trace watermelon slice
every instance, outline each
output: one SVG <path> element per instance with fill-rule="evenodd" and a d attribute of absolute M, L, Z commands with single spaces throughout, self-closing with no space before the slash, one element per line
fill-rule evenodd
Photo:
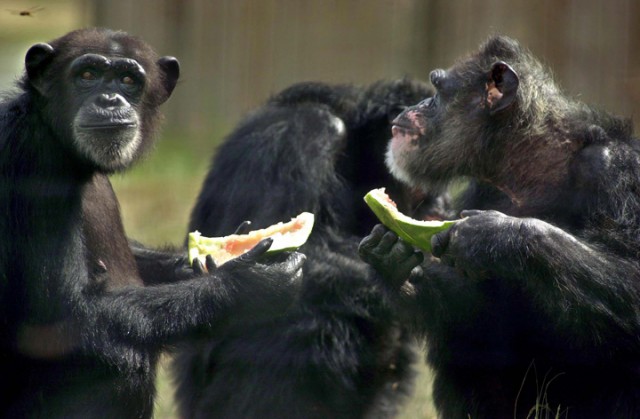
<path fill-rule="evenodd" d="M 314 213 L 303 212 L 286 223 L 282 222 L 275 224 L 264 229 L 257 230 L 241 235 L 234 234 L 223 237 L 204 237 L 197 230 L 188 234 L 188 253 L 191 264 L 196 257 L 204 264 L 207 255 L 211 255 L 218 266 L 247 252 L 263 239 L 271 237 L 273 242 L 267 253 L 273 253 L 290 250 L 295 250 L 306 242 L 312 230 L 314 222 Z"/>
<path fill-rule="evenodd" d="M 394 232 L 405 241 L 423 250 L 427 251 L 431 251 L 431 237 L 438 232 L 443 231 L 449 228 L 459 220 L 435 221 L 422 221 L 413 219 L 399 211 L 395 203 L 386 193 L 385 188 L 373 189 L 365 195 L 364 199 L 370 208 L 382 223 Z"/>

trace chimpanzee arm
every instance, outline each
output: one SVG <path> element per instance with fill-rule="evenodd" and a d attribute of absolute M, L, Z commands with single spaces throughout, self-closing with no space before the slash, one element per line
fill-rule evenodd
<path fill-rule="evenodd" d="M 637 348 L 640 328 L 640 311 L 637 301 L 640 290 L 640 268 L 634 263 L 591 245 L 560 229 L 540 220 L 510 217 L 495 211 L 477 212 L 466 212 L 469 217 L 434 238 L 434 254 L 441 258 L 442 263 L 429 263 L 422 266 L 423 274 L 411 279 L 417 295 L 411 303 L 419 307 L 418 327 L 428 335 L 435 332 L 440 336 L 452 334 L 447 329 L 474 334 L 473 325 L 493 323 L 487 318 L 478 323 L 474 318 L 500 313 L 508 316 L 518 312 L 518 301 L 530 301 L 545 314 L 541 322 L 562 335 L 573 351 L 583 348 L 595 348 L 615 341 L 618 347 Z M 375 246 L 388 247 L 373 233 L 363 240 L 360 250 L 363 258 L 384 274 L 387 265 L 406 265 L 408 252 L 397 249 L 410 246 L 400 240 L 393 245 L 393 251 L 388 251 L 386 260 Z M 495 322 L 505 323 L 510 319 L 496 318 Z M 590 349 L 589 353 L 612 354 L 608 351 L 597 352 Z"/>
<path fill-rule="evenodd" d="M 512 286 L 524 293 L 540 309 L 545 312 L 550 324 L 571 342 L 573 348 L 598 346 L 613 342 L 618 346 L 637 347 L 639 343 L 637 337 L 640 330 L 640 308 L 637 303 L 640 292 L 640 267 L 631 259 L 619 257 L 604 247 L 589 243 L 541 220 L 511 217 L 495 211 L 475 211 L 465 213 L 470 216 L 447 231 L 435 236 L 433 252 L 445 264 L 453 267 L 465 277 L 481 281 L 490 278 L 512 282 Z"/>
<path fill-rule="evenodd" d="M 149 248 L 133 239 L 129 239 L 129 246 L 135 259 L 139 274 L 145 285 L 153 285 L 167 283 L 171 283 L 187 279 L 191 279 L 198 275 L 194 273 L 187 255 L 187 249 L 181 250 L 169 247 L 162 249 L 155 249 Z M 233 234 L 245 234 L 250 231 L 252 222 L 248 221 L 244 221 L 238 225 Z"/>
<path fill-rule="evenodd" d="M 145 285 L 154 285 L 175 282 L 193 278 L 196 276 L 190 266 L 187 256 L 187 250 L 181 251 L 172 248 L 158 249 L 151 249 L 136 241 L 129 239 L 129 246 L 135 259 L 139 273 Z"/>
<path fill-rule="evenodd" d="M 151 287 L 123 287 L 99 293 L 83 293 L 81 307 L 86 321 L 80 322 L 88 327 L 83 332 L 86 346 L 99 348 L 109 354 L 109 347 L 114 344 L 150 349 L 172 344 L 183 338 L 198 332 L 213 328 L 218 329 L 248 321 L 284 313 L 294 299 L 297 288 L 289 282 L 299 280 L 304 256 L 298 253 L 293 253 L 267 265 L 256 261 L 270 247 L 270 242 L 265 240 L 249 252 L 225 264 L 203 277 L 183 281 L 178 284 L 163 284 Z"/>

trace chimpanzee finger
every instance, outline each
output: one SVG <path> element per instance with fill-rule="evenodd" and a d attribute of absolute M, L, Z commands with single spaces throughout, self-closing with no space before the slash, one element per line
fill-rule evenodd
<path fill-rule="evenodd" d="M 418 251 L 411 245 L 402 240 L 398 239 L 395 243 L 390 251 L 390 255 L 394 260 L 398 260 L 409 259 L 415 260 L 415 258 L 419 259 L 419 264 L 424 260 L 424 256 L 422 252 Z"/>
<path fill-rule="evenodd" d="M 202 264 L 201 260 L 197 257 L 193 259 L 192 264 L 192 268 L 195 274 L 199 275 L 203 275 L 207 272 L 207 268 Z"/>
<path fill-rule="evenodd" d="M 374 247 L 378 245 L 377 244 L 382 238 L 385 234 L 385 233 L 389 231 L 388 228 L 381 224 L 376 224 L 367 238 L 370 238 L 370 241 L 375 241 L 375 243 Z"/>
<path fill-rule="evenodd" d="M 390 253 L 392 249 L 398 240 L 398 236 L 396 234 L 389 230 L 382 237 L 380 241 L 377 246 L 376 251 L 383 254 Z"/>
<path fill-rule="evenodd" d="M 408 257 L 412 254 L 416 252 L 415 248 L 411 245 L 402 240 L 398 239 L 395 235 L 395 239 L 391 247 L 388 251 L 389 255 L 395 260 L 401 260 Z"/>
<path fill-rule="evenodd" d="M 407 278 L 411 272 L 414 268 L 422 263 L 424 259 L 424 255 L 420 252 L 414 250 L 410 255 L 403 260 L 398 266 L 398 269 L 406 273 Z"/>
<path fill-rule="evenodd" d="M 273 242 L 272 238 L 269 237 L 262 240 L 258 243 L 251 249 L 247 252 L 240 256 L 238 259 L 245 262 L 251 262 L 255 261 L 262 256 L 268 251 L 271 246 Z"/>
<path fill-rule="evenodd" d="M 419 266 L 424 260 L 424 256 L 421 252 L 415 251 L 409 258 L 405 259 L 405 261 L 400 264 L 399 269 L 406 273 L 407 280 L 415 268 L 419 267 Z"/>
<path fill-rule="evenodd" d="M 422 264 L 415 266 L 411 271 L 409 277 L 409 281 L 414 282 L 414 283 L 419 281 L 423 278 L 424 274 L 424 271 L 421 265 Z"/>
<path fill-rule="evenodd" d="M 376 224 L 373 228 L 371 234 L 380 237 L 384 235 L 389 229 L 385 226 L 382 224 Z"/>
<path fill-rule="evenodd" d="M 362 239 L 359 245 L 359 252 L 362 257 L 363 252 L 372 252 L 374 248 L 376 248 L 383 235 L 389 230 L 381 224 L 375 225 L 370 234 Z"/>
<path fill-rule="evenodd" d="M 248 233 L 250 230 L 251 225 L 251 221 L 247 220 L 245 220 L 237 227 L 233 234 L 240 235 Z"/>
<path fill-rule="evenodd" d="M 206 264 L 206 268 L 208 272 L 212 272 L 217 269 L 217 266 L 212 256 L 211 255 L 207 255 L 205 260 Z"/>
<path fill-rule="evenodd" d="M 444 254 L 447 249 L 450 239 L 450 235 L 451 229 L 438 233 L 432 236 L 431 241 L 431 249 L 433 256 L 440 258 Z"/>
<path fill-rule="evenodd" d="M 413 269 L 423 261 L 423 254 L 416 251 L 409 245 L 400 240 L 398 240 L 391 250 L 388 256 L 389 261 L 393 261 L 387 265 L 386 264 L 385 275 L 392 285 L 399 287 L 408 280 Z"/>

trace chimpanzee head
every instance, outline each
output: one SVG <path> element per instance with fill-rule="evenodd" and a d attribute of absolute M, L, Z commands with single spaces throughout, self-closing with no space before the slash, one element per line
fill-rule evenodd
<path fill-rule="evenodd" d="M 437 94 L 405 110 L 393 123 L 393 138 L 389 145 L 386 158 L 388 167 L 397 178 L 409 184 L 436 187 L 444 186 L 451 179 L 463 176 L 490 178 L 505 149 L 506 144 L 512 139 L 526 137 L 544 114 L 543 108 L 562 99 L 556 87 L 537 60 L 516 42 L 506 37 L 493 37 L 481 46 L 480 50 L 447 70 L 438 69 L 431 72 L 430 78 Z M 527 130 L 527 134 L 521 135 L 520 130 Z M 554 104 L 548 109 L 558 109 Z"/>
<path fill-rule="evenodd" d="M 159 115 L 158 107 L 170 97 L 179 77 L 179 62 L 173 57 L 159 58 L 145 42 L 126 33 L 102 29 L 85 29 L 72 32 L 49 43 L 40 43 L 32 46 L 26 54 L 26 74 L 21 85 L 33 97 L 34 108 L 62 145 L 69 148 L 81 161 L 105 172 L 112 172 L 126 168 L 150 145 Z"/>

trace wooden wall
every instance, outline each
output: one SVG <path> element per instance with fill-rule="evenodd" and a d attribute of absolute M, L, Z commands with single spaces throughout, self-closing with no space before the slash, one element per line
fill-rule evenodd
<path fill-rule="evenodd" d="M 204 139 L 217 129 L 227 129 L 242 115 L 276 91 L 294 82 L 311 79 L 338 82 L 366 83 L 382 78 L 409 76 L 426 78 L 432 68 L 449 66 L 455 58 L 473 49 L 490 34 L 501 33 L 517 38 L 547 63 L 567 92 L 622 114 L 640 118 L 640 38 L 640 2 L 627 0 L 317 0 L 87 0 L 97 25 L 119 28 L 144 36 L 160 53 L 178 56 L 183 66 L 182 80 L 166 111 L 170 126 Z"/>

